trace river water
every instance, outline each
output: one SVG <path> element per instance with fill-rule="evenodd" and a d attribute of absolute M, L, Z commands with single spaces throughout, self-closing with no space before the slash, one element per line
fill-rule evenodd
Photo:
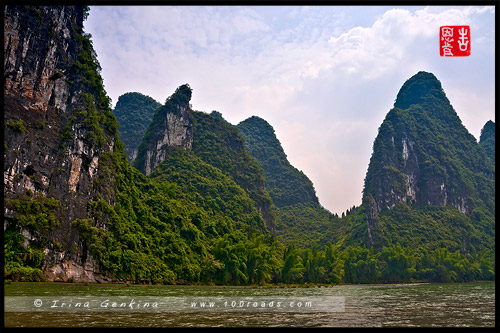
<path fill-rule="evenodd" d="M 315 288 L 277 288 L 165 286 L 59 283 L 15 283 L 5 284 L 5 309 L 4 318 L 6 327 L 416 327 L 495 327 L 495 282 L 479 282 L 477 283 L 427 284 L 349 285 Z M 192 309 L 174 306 L 170 309 L 149 307 L 149 302 L 158 299 L 174 304 L 172 300 L 187 300 Z M 193 300 L 211 302 L 217 305 L 213 308 L 193 308 Z M 13 312 L 14 307 L 9 308 L 8 301 L 22 299 L 26 306 Z M 111 302 L 117 303 L 120 308 L 112 309 Z M 80 298 L 79 304 L 70 297 Z M 321 303 L 323 308 L 313 308 Z M 85 302 L 88 307 L 79 308 Z M 278 303 L 282 304 L 278 310 Z"/>

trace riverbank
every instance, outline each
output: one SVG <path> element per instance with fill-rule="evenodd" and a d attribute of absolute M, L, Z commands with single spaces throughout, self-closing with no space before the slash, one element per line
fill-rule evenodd
<path fill-rule="evenodd" d="M 433 284 L 440 285 L 470 283 L 495 283 L 495 281 L 481 281 L 436 283 L 434 282 L 418 281 L 399 283 L 355 284 L 288 284 L 280 283 L 276 284 L 254 285 L 227 285 L 205 284 L 201 283 L 193 284 L 160 284 L 132 283 L 126 282 L 122 283 L 112 282 L 105 283 L 95 282 L 80 282 L 46 281 L 35 282 L 19 281 L 13 281 L 5 280 L 3 285 L 20 284 L 32 284 L 62 286 L 74 286 L 95 287 L 99 286 L 134 287 L 163 288 L 176 289 L 260 289 L 284 289 L 317 288 L 333 288 L 338 287 L 361 286 L 371 287 L 384 286 L 413 286 Z"/>

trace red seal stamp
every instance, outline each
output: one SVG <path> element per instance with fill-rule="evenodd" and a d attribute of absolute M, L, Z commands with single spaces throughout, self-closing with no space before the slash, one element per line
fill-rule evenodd
<path fill-rule="evenodd" d="M 440 56 L 448 57 L 461 56 L 470 56 L 471 52 L 471 45 L 470 26 L 440 26 Z"/>

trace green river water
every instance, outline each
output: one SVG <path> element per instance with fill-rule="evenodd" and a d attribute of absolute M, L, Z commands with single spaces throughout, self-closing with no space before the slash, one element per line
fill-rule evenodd
<path fill-rule="evenodd" d="M 477 283 L 358 285 L 346 285 L 316 288 L 251 288 L 247 287 L 171 286 L 59 283 L 9 283 L 4 286 L 6 307 L 4 315 L 5 327 L 297 327 L 495 327 L 495 282 L 479 282 Z M 136 310 L 147 301 L 158 299 L 183 299 L 216 303 L 218 309 L 201 309 L 177 308 L 167 311 L 152 307 Z M 306 303 L 317 304 L 326 299 L 342 300 L 342 306 L 334 311 L 324 307 L 320 310 L 313 308 L 306 309 Z M 10 299 L 22 299 L 28 310 L 13 312 L 6 302 Z M 116 301 L 126 307 L 121 309 L 111 309 L 111 303 Z M 72 297 L 82 300 L 79 305 L 76 300 L 68 302 Z M 86 301 L 88 307 L 76 308 Z M 295 301 L 294 309 L 289 301 Z M 277 309 L 279 301 L 283 307 Z M 106 307 L 103 312 L 103 303 Z"/>

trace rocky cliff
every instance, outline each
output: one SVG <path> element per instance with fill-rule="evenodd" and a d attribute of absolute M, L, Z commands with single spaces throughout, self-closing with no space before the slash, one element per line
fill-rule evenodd
<path fill-rule="evenodd" d="M 25 237 L 23 247 L 43 250 L 44 262 L 43 269 L 49 279 L 59 279 L 94 280 L 97 268 L 86 247 L 79 242 L 78 232 L 71 227 L 71 220 L 88 218 L 89 202 L 97 196 L 111 203 L 115 200 L 113 193 L 102 189 L 96 182 L 101 176 L 102 157 L 115 149 L 116 123 L 109 107 L 109 100 L 104 92 L 99 72 L 99 66 L 88 35 L 83 33 L 83 21 L 87 12 L 87 8 L 76 6 L 5 6 L 4 11 L 4 153 L 4 231 L 17 230 Z M 45 215 L 41 214 L 46 209 Z"/>
<path fill-rule="evenodd" d="M 137 157 L 134 166 L 146 175 L 151 174 L 154 169 L 164 160 L 171 149 L 180 148 L 191 149 L 193 140 L 193 122 L 189 102 L 191 98 L 191 88 L 186 84 L 177 88 L 174 94 L 167 99 L 166 103 L 155 112 L 151 125 L 148 128 L 138 149 Z"/>
<path fill-rule="evenodd" d="M 432 73 L 420 72 L 405 82 L 398 94 L 394 107 L 387 115 L 374 142 L 373 151 L 366 177 L 363 195 L 363 204 L 366 209 L 369 243 L 375 243 L 374 229 L 377 222 L 377 215 L 383 210 L 390 210 L 399 203 L 420 206 L 425 205 L 448 206 L 454 207 L 466 216 L 470 216 L 475 208 L 482 207 L 494 213 L 494 167 L 482 148 L 464 126 L 447 98 L 438 79 Z"/>

